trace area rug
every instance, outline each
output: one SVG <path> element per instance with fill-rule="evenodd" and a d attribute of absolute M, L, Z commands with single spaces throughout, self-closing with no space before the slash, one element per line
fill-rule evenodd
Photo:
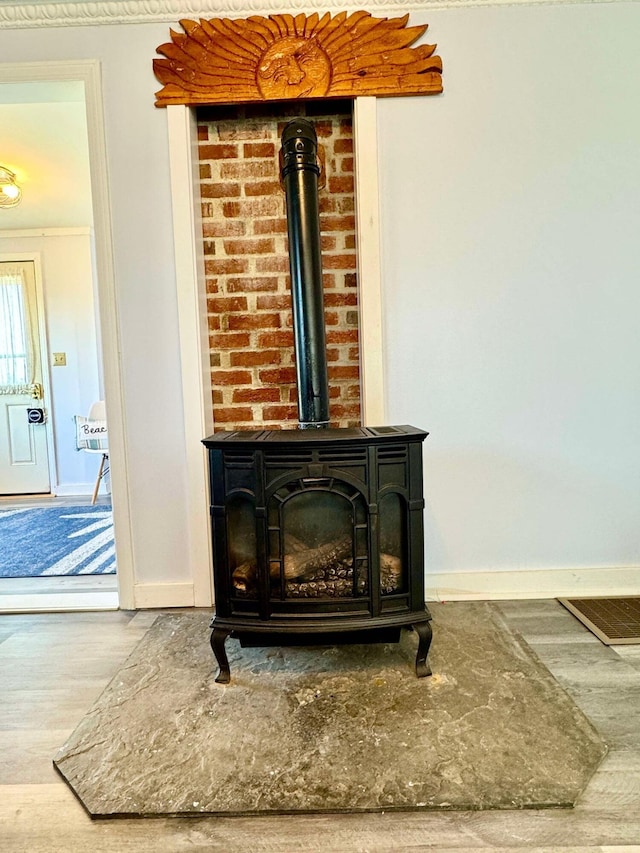
<path fill-rule="evenodd" d="M 288 648 L 242 648 L 233 638 L 227 641 L 232 679 L 228 687 L 213 682 L 216 669 L 209 645 L 208 613 L 161 615 L 53 761 L 92 816 L 225 815 L 447 809 L 507 809 L 573 806 L 607 750 L 592 726 L 522 640 L 507 627 L 495 605 L 467 602 L 433 605 L 434 638 L 430 660 L 434 675 L 418 680 L 413 669 L 418 637 L 404 630 L 400 644 Z"/>
<path fill-rule="evenodd" d="M 113 527 L 111 507 L 104 505 L 91 506 L 63 506 L 57 507 L 0 509 L 0 578 L 18 578 L 44 576 L 111 574 L 116 571 Z"/>

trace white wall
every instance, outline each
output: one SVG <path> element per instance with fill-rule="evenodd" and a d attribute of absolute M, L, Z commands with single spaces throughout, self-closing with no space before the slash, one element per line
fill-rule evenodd
<path fill-rule="evenodd" d="M 0 226 L 3 230 L 18 229 L 90 226 L 93 222 L 90 183 L 86 112 L 83 83 L 67 83 L 66 88 L 40 85 L 36 83 L 22 84 L 0 83 L 0 162 L 13 168 L 23 192 L 22 202 L 16 207 L 2 210 Z M 76 98 L 81 97 L 81 101 L 55 102 L 33 102 L 38 93 L 43 96 Z M 2 102 L 21 97 L 28 99 L 24 103 Z"/>
<path fill-rule="evenodd" d="M 428 574 L 535 568 L 638 565 L 638 348 L 633 330 L 637 310 L 638 146 L 637 108 L 639 5 L 608 4 L 487 8 L 412 13 L 411 23 L 427 20 L 445 63 L 445 96 L 380 101 L 385 317 L 388 420 L 426 427 Z M 101 59 L 103 72 L 116 279 L 136 581 L 141 585 L 188 584 L 185 457 L 165 111 L 152 106 L 158 85 L 150 66 L 157 46 L 169 39 L 169 24 L 0 30 L 2 62 Z"/>
<path fill-rule="evenodd" d="M 76 451 L 73 416 L 87 413 L 91 403 L 102 397 L 98 373 L 98 356 L 96 342 L 96 321 L 92 281 L 91 235 L 43 238 L 42 265 L 49 351 L 67 353 L 67 366 L 52 366 L 50 370 L 52 386 L 53 411 L 57 469 L 57 494 L 92 493 L 98 465 L 97 457 Z"/>
<path fill-rule="evenodd" d="M 444 61 L 445 95 L 437 98 L 384 100 L 380 107 L 387 415 L 391 422 L 418 424 L 432 433 L 425 443 L 427 514 L 427 579 L 460 593 L 472 591 L 473 577 L 458 583 L 450 572 L 561 570 L 640 566 L 640 334 L 640 252 L 640 115 L 638 111 L 640 6 L 619 4 L 462 9 L 412 16 L 412 23 L 427 19 Z M 635 571 L 635 592 L 640 591 L 640 571 Z"/>

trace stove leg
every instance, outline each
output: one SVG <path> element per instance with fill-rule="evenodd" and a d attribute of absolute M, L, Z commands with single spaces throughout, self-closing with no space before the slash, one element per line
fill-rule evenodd
<path fill-rule="evenodd" d="M 432 630 L 429 622 L 421 622 L 413 626 L 417 633 L 419 639 L 416 660 L 416 674 L 418 678 L 425 677 L 431 675 L 431 670 L 427 662 L 427 657 L 432 638 Z"/>
<path fill-rule="evenodd" d="M 211 635 L 211 647 L 218 663 L 219 671 L 215 679 L 217 683 L 227 684 L 231 681 L 229 664 L 225 648 L 225 641 L 231 632 L 229 630 L 220 628 L 214 628 Z"/>

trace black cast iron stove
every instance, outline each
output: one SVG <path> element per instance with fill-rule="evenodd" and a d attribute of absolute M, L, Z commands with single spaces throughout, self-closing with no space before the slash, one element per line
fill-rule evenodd
<path fill-rule="evenodd" d="M 317 138 L 312 124 L 304 118 L 289 122 L 282 135 L 281 175 L 286 195 L 300 430 L 219 431 L 203 441 L 208 450 L 215 600 L 211 644 L 220 668 L 215 681 L 228 684 L 231 675 L 224 645 L 229 634 L 239 639 L 242 646 L 296 645 L 399 641 L 401 628 L 414 628 L 419 638 L 415 673 L 420 677 L 431 674 L 426 660 L 431 639 L 430 614 L 424 602 L 424 567 L 422 443 L 428 433 L 410 426 L 328 429 L 329 416 L 318 204 Z"/>

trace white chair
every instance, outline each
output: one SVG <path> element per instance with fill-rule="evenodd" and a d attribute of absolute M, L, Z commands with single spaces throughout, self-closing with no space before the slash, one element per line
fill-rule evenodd
<path fill-rule="evenodd" d="M 104 401 L 96 401 L 91 406 L 87 417 L 75 416 L 76 432 L 76 450 L 102 455 L 91 501 L 93 506 L 96 502 L 101 480 L 109 473 L 109 460 L 108 437 L 105 405 Z"/>

